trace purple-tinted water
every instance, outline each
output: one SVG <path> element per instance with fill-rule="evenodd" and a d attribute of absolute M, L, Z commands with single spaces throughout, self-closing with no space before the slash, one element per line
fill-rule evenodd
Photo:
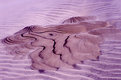
<path fill-rule="evenodd" d="M 43 0 L 15 0 L 0 0 L 0 39 L 1 39 L 18 31 L 26 26 L 31 25 L 43 25 L 60 24 L 64 21 L 63 20 L 67 19 L 73 16 L 95 16 L 98 18 L 95 20 L 104 20 L 113 21 L 115 22 L 115 26 L 120 29 L 121 23 L 120 25 L 121 19 L 120 21 L 121 9 L 121 1 L 119 0 Z M 39 72 L 35 70 L 31 70 L 29 66 L 30 66 L 31 61 L 26 56 L 25 59 L 13 59 L 12 56 L 7 54 L 3 48 L 4 47 L 1 43 L 0 46 L 0 80 L 51 80 L 121 80 L 121 43 L 120 39 L 120 35 L 117 35 L 117 37 L 112 36 L 112 38 L 108 39 L 107 37 L 106 41 L 101 46 L 102 50 L 102 54 L 99 58 L 99 61 L 86 61 L 82 64 L 77 65 L 78 69 L 61 69 L 58 71 L 46 71 L 43 75 L 43 73 L 40 74 Z"/>

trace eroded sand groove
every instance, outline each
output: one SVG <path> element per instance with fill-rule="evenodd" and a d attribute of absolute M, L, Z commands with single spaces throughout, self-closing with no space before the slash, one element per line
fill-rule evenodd
<path fill-rule="evenodd" d="M 45 28 L 41 26 L 37 25 L 28 26 L 11 36 L 9 36 L 2 40 L 2 42 L 8 47 L 6 47 L 9 51 L 12 54 L 16 55 L 16 58 L 19 55 L 24 56 L 32 50 L 33 50 L 29 55 L 32 61 L 32 68 L 34 69 L 41 70 L 39 69 L 48 70 L 55 70 L 61 67 L 72 68 L 74 67 L 72 66 L 78 63 L 81 63 L 81 61 L 88 60 L 97 60 L 97 57 L 101 54 L 100 51 L 99 45 L 103 40 L 106 34 L 110 34 L 112 33 L 119 32 L 119 30 L 113 28 L 113 29 L 110 28 L 108 23 L 103 21 L 97 21 L 87 22 L 83 21 L 86 19 L 81 19 L 76 17 L 65 20 L 66 21 L 62 22 L 67 24 L 57 25 L 50 25 L 50 27 Z M 75 23 L 75 21 L 79 23 L 74 24 L 68 24 L 74 22 Z M 86 18 L 89 19 L 91 18 Z"/>

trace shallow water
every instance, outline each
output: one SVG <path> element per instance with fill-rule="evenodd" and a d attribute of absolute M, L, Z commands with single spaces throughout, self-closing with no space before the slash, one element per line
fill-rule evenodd
<path fill-rule="evenodd" d="M 0 0 L 0 39 L 1 39 L 18 31 L 26 26 L 33 25 L 42 25 L 42 26 L 54 24 L 61 24 L 64 20 L 74 16 L 96 16 L 96 20 L 106 20 L 110 21 L 112 20 L 116 22 L 114 25 L 119 28 L 120 28 L 121 22 L 120 18 L 121 12 L 121 5 L 120 0 L 51 0 L 53 1 L 47 0 L 19 0 L 11 0 L 13 1 L 7 0 Z M 106 43 L 105 41 L 102 48 L 103 55 L 98 59 L 101 61 L 85 61 L 84 64 L 78 64 L 78 70 L 70 69 L 61 69 L 58 71 L 47 71 L 46 73 L 42 74 L 38 73 L 38 71 L 34 71 L 29 68 L 31 61 L 27 58 L 20 60 L 13 59 L 11 55 L 6 54 L 5 50 L 3 49 L 4 45 L 0 44 L 0 79 L 3 80 L 54 80 L 81 80 L 121 80 L 121 60 L 119 56 L 121 56 L 120 52 L 121 46 L 120 47 L 121 42 L 120 39 L 116 39 L 112 38 L 112 43 L 108 38 Z"/>

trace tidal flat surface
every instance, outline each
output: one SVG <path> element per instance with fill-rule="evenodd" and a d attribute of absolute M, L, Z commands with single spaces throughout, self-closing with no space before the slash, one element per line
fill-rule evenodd
<path fill-rule="evenodd" d="M 7 36 L 9 36 L 27 26 L 34 25 L 39 25 L 43 26 L 52 25 L 57 25 L 62 24 L 63 21 L 71 17 L 80 16 L 94 16 L 96 17 L 96 21 L 108 21 L 113 22 L 112 24 L 118 29 L 120 29 L 121 23 L 121 1 L 119 0 L 43 0 L 15 0 L 9 1 L 11 0 L 0 0 L 0 39 L 2 39 Z M 13 56 L 7 53 L 5 49 L 3 49 L 4 45 L 0 43 L 0 80 L 51 80 L 121 80 L 121 51 L 121 45 L 120 33 L 109 38 L 106 38 L 105 42 L 100 45 L 102 51 L 102 55 L 99 57 L 99 61 L 93 61 L 89 60 L 85 61 L 81 64 L 76 65 L 76 69 L 60 69 L 57 71 L 45 71 L 44 73 L 40 73 L 41 71 L 39 72 L 30 68 L 31 62 L 31 61 L 27 56 L 23 59 L 13 59 Z"/>

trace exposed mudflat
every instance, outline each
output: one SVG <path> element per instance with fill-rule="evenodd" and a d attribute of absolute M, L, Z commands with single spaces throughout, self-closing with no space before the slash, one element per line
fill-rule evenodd
<path fill-rule="evenodd" d="M 115 29 L 120 30 L 121 22 L 120 16 L 121 14 L 121 7 L 120 0 L 109 0 L 111 1 L 103 0 L 51 0 L 36 0 L 38 1 L 32 0 L 11 0 L 13 1 L 7 0 L 0 0 L 0 39 L 2 39 L 8 36 L 10 36 L 26 27 L 26 26 L 35 25 L 41 25 L 42 28 L 43 26 L 46 28 L 55 25 L 67 24 L 69 18 L 79 16 L 96 16 L 91 19 L 94 21 L 108 21 L 112 24 Z M 105 41 L 99 45 L 100 50 L 101 49 L 100 53 L 101 53 L 97 60 L 86 60 L 81 62 L 83 63 L 78 63 L 77 65 L 73 65 L 74 68 L 59 68 L 58 71 L 52 70 L 45 70 L 47 71 L 39 70 L 35 70 L 30 67 L 32 62 L 31 63 L 31 58 L 27 55 L 21 58 L 21 56 L 15 57 L 7 52 L 4 48 L 5 47 L 1 42 L 0 45 L 0 80 L 52 80 L 121 80 L 121 37 L 120 39 L 121 34 L 117 32 L 112 30 L 112 33 L 107 29 L 107 33 L 109 31 L 109 32 L 110 33 L 105 35 L 109 37 L 102 36 L 105 38 Z M 61 38 L 61 39 L 65 41 L 67 40 L 65 39 L 69 37 L 68 36 Z M 50 41 L 48 44 L 51 43 L 55 44 L 54 43 Z M 34 45 L 40 45 L 36 43 L 35 43 Z M 58 41 L 60 40 L 59 38 L 55 39 L 54 37 L 55 40 L 59 39 Z M 72 18 L 71 21 L 73 22 Z M 92 33 L 93 35 L 93 32 L 89 32 Z M 42 34 L 45 36 L 47 35 Z M 33 60 L 34 58 L 36 62 L 36 60 L 34 57 Z M 58 65 L 55 66 L 58 67 Z M 66 22 L 64 21 L 67 20 Z M 67 31 L 69 30 L 68 28 Z M 60 50 L 62 49 L 57 49 Z M 25 51 L 27 50 L 22 50 Z"/>

